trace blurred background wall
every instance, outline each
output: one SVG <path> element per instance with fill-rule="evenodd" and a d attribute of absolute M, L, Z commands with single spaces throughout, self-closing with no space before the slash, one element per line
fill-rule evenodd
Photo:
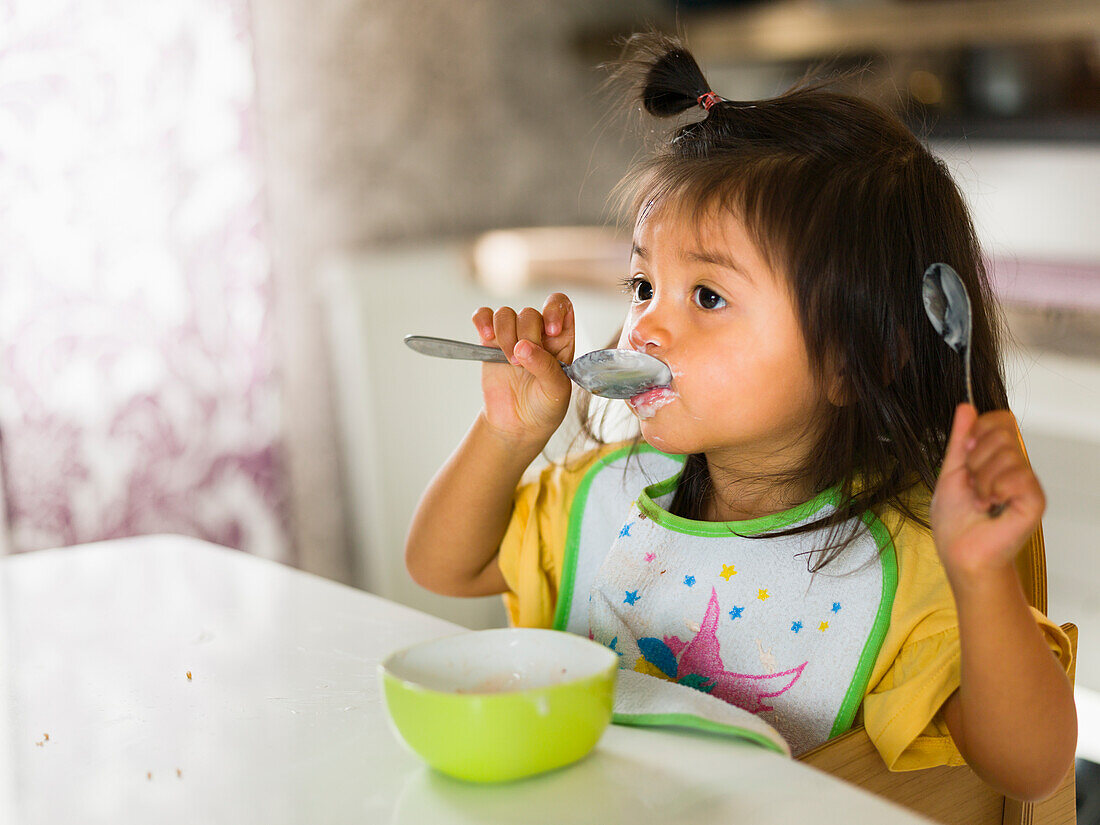
<path fill-rule="evenodd" d="M 493 227 L 603 222 L 607 194 L 634 150 L 616 135 L 601 136 L 602 103 L 594 91 L 601 78 L 577 47 L 590 32 L 629 31 L 647 20 L 668 21 L 667 5 L 635 1 L 528 3 L 487 0 L 469 2 L 350 0 L 256 0 L 252 3 L 260 111 L 263 124 L 284 388 L 290 476 L 297 502 L 295 539 L 310 568 L 346 580 L 363 582 L 363 564 L 350 549 L 355 505 L 333 494 L 348 471 L 334 425 L 332 374 L 326 348 L 320 278 L 325 262 L 352 251 L 463 238 Z M 428 287 L 415 275 L 399 285 L 411 295 Z M 468 316 L 476 306 L 453 309 Z"/>

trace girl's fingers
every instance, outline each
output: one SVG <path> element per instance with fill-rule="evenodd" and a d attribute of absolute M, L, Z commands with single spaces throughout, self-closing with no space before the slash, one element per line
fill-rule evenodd
<path fill-rule="evenodd" d="M 513 353 L 515 345 L 518 340 L 517 327 L 517 314 L 511 307 L 501 307 L 493 315 L 493 326 L 496 343 L 508 358 L 509 363 L 516 364 Z"/>
<path fill-rule="evenodd" d="M 513 356 L 515 345 L 519 340 L 525 339 L 547 348 L 550 354 L 558 356 L 565 353 L 571 361 L 575 325 L 573 306 L 569 298 L 562 293 L 554 293 L 547 298 L 542 312 L 530 307 L 524 309 L 518 313 L 510 307 L 501 307 L 495 311 L 488 307 L 480 307 L 471 318 L 482 344 L 498 346 L 509 358 L 511 363 L 518 363 Z"/>
<path fill-rule="evenodd" d="M 979 416 L 976 421 L 972 433 L 975 437 L 979 438 L 995 430 L 1004 430 L 1010 433 L 1014 433 L 1017 427 L 1015 418 L 1009 410 L 993 410 Z"/>
<path fill-rule="evenodd" d="M 471 319 L 479 336 L 480 343 L 484 345 L 491 345 L 495 339 L 493 324 L 493 310 L 488 307 L 480 307 L 473 315 Z"/>
<path fill-rule="evenodd" d="M 553 401 L 560 402 L 562 393 L 567 399 L 570 389 L 570 382 L 563 371 L 559 362 L 551 353 L 527 339 L 521 339 L 517 344 L 515 351 L 517 362 L 530 373 Z"/>
<path fill-rule="evenodd" d="M 547 323 L 548 334 L 547 345 L 548 350 L 560 361 L 571 364 L 574 356 L 575 334 L 575 317 L 573 305 L 566 295 L 560 293 L 556 293 L 547 300 L 547 307 L 544 311 L 544 318 L 548 318 Z M 551 328 L 556 331 L 550 333 Z"/>
<path fill-rule="evenodd" d="M 1017 505 L 1022 505 L 1041 514 L 1045 507 L 1045 495 L 1033 472 L 1028 467 L 1017 467 L 1000 475 L 992 482 L 989 502 L 1011 502 Z"/>
<path fill-rule="evenodd" d="M 1014 431 L 1001 426 L 981 432 L 976 425 L 971 433 L 970 442 L 973 446 L 968 450 L 967 465 L 972 471 L 976 471 L 992 457 L 1006 451 L 1014 452 L 1023 457 Z"/>
<path fill-rule="evenodd" d="M 544 322 L 543 317 L 539 311 L 529 307 L 522 310 L 517 319 L 517 339 L 527 340 L 542 347 L 544 340 Z"/>
<path fill-rule="evenodd" d="M 946 475 L 965 468 L 968 450 L 967 445 L 970 439 L 970 432 L 977 417 L 977 410 L 971 404 L 961 403 L 956 408 L 954 418 L 945 453 L 941 474 Z"/>
<path fill-rule="evenodd" d="M 552 293 L 545 301 L 542 314 L 544 319 L 546 337 L 555 338 L 572 329 L 572 304 L 569 298 L 562 293 Z"/>
<path fill-rule="evenodd" d="M 980 497 L 987 499 L 994 496 L 999 482 L 1006 474 L 1028 469 L 1017 451 L 1006 447 L 987 457 L 979 467 L 971 469 L 971 476 L 976 494 Z"/>

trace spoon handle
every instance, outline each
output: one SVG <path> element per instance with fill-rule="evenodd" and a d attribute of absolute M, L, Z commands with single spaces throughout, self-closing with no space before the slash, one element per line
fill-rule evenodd
<path fill-rule="evenodd" d="M 407 335 L 404 339 L 405 344 L 415 351 L 430 356 L 461 360 L 468 360 L 488 362 L 508 363 L 507 358 L 499 348 L 485 346 L 449 339 L 415 335 Z"/>
<path fill-rule="evenodd" d="M 971 372 L 971 346 L 968 341 L 966 346 L 965 369 L 965 381 L 968 401 L 971 405 L 976 407 L 973 394 Z"/>
<path fill-rule="evenodd" d="M 971 356 L 969 342 L 966 348 L 965 369 L 965 378 L 968 401 L 971 405 L 976 407 L 973 394 L 971 375 Z M 1008 506 L 1008 502 L 998 502 L 990 505 L 987 511 L 989 518 L 996 518 L 1000 516 Z"/>

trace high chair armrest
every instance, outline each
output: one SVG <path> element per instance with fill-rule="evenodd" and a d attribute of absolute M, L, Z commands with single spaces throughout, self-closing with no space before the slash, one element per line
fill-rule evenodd
<path fill-rule="evenodd" d="M 986 784 L 968 767 L 937 767 L 914 771 L 892 772 L 888 770 L 863 727 L 858 727 L 800 756 L 799 760 L 946 825 L 1073 825 L 1076 821 L 1075 774 L 1072 768 L 1061 786 L 1050 798 L 1038 803 L 1026 803 L 1006 797 Z M 1078 635 L 1076 625 L 1068 623 L 1061 626 L 1070 640 L 1075 664 Z M 1071 666 L 1069 676 L 1073 681 L 1075 668 Z"/>
<path fill-rule="evenodd" d="M 915 771 L 893 772 L 888 770 L 863 727 L 858 727 L 802 755 L 799 760 L 917 812 L 937 822 L 962 825 L 1001 825 L 1005 797 L 984 783 L 967 767 L 938 767 Z"/>

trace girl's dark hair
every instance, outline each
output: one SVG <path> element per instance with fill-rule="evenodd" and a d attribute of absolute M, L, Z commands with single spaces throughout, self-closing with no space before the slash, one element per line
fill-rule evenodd
<path fill-rule="evenodd" d="M 921 294 L 922 275 L 931 263 L 946 262 L 960 274 L 973 303 L 972 371 L 975 402 L 980 410 L 1008 407 L 1000 355 L 1001 324 L 967 207 L 949 173 L 897 116 L 866 100 L 830 89 L 827 84 L 802 84 L 773 99 L 747 101 L 718 100 L 705 112 L 698 99 L 712 91 L 693 57 L 676 37 L 652 33 L 630 37 L 615 77 L 632 81 L 631 103 L 657 118 L 682 118 L 647 159 L 637 164 L 620 185 L 621 199 L 631 218 L 669 206 L 680 214 L 704 219 L 723 209 L 741 219 L 773 270 L 788 278 L 812 368 L 820 377 L 840 368 L 846 396 L 842 406 L 830 405 L 805 463 L 780 480 L 810 486 L 815 493 L 840 485 L 840 505 L 831 516 L 786 532 L 832 527 L 832 537 L 812 569 L 831 561 L 856 534 L 840 532 L 851 519 L 892 507 L 927 527 L 927 512 L 914 512 L 905 493 L 917 483 L 933 489 L 956 404 L 965 399 L 963 360 L 942 341 L 925 315 Z M 711 492 L 705 455 L 689 455 L 671 508 L 677 514 L 698 519 Z M 689 111 L 703 116 L 686 122 Z"/>

